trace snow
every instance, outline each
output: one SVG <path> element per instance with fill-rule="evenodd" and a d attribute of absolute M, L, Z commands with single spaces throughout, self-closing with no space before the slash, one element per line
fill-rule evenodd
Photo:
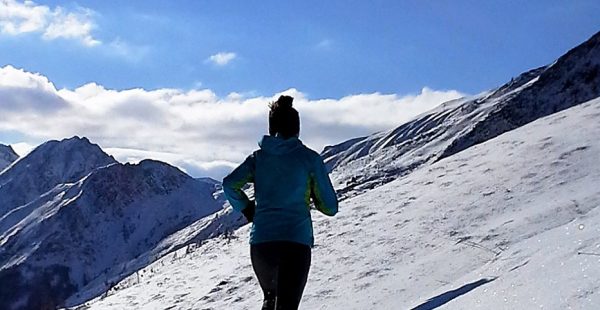
<path fill-rule="evenodd" d="M 600 164 L 598 156 L 600 149 L 600 98 L 538 120 L 432 164 L 424 165 L 405 176 L 342 202 L 338 216 L 330 218 L 314 214 L 316 246 L 313 250 L 313 263 L 301 308 L 306 309 L 505 309 L 596 309 L 600 301 Z M 179 250 L 162 258 L 121 282 L 104 296 L 86 303 L 85 309 L 257 309 L 261 301 L 261 293 L 251 267 L 247 240 L 249 229 L 247 224 L 226 237 L 205 240 L 195 247 Z"/>

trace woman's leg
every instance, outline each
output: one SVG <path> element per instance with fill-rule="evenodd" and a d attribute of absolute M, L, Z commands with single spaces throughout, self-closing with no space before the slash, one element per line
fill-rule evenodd
<path fill-rule="evenodd" d="M 274 249 L 272 244 L 268 243 L 263 243 L 261 244 L 251 245 L 250 249 L 251 251 L 251 260 L 254 271 L 257 276 L 260 285 L 263 291 L 264 298 L 262 310 L 274 310 L 275 306 L 277 289 L 277 278 L 279 262 L 278 251 Z"/>
<path fill-rule="evenodd" d="M 279 250 L 282 255 L 277 280 L 277 309 L 282 310 L 293 310 L 298 309 L 307 280 L 311 262 L 311 249 L 309 246 L 292 242 L 282 242 Z"/>

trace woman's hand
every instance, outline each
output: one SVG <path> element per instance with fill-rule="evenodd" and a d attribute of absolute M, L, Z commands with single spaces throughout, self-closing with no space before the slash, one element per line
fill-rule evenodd
<path fill-rule="evenodd" d="M 244 216 L 247 220 L 249 222 L 253 222 L 253 220 L 255 212 L 255 203 L 254 201 L 250 201 L 246 208 L 245 208 L 241 211 Z"/>

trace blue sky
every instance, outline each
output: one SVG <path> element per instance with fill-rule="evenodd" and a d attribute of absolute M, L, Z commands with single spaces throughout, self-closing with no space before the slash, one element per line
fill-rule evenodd
<path fill-rule="evenodd" d="M 600 29 L 600 1 L 553 1 L 534 1 L 78 1 L 36 1 L 40 5 L 74 11 L 83 8 L 91 9 L 90 18 L 95 26 L 90 33 L 101 45 L 90 47 L 66 39 L 44 40 L 35 32 L 12 36 L 0 35 L 0 65 L 10 65 L 46 75 L 59 87 L 73 88 L 92 81 L 116 90 L 137 87 L 149 89 L 169 87 L 185 89 L 197 87 L 209 88 L 220 95 L 236 92 L 267 95 L 293 87 L 301 90 L 311 98 L 338 98 L 352 94 L 377 92 L 402 94 L 418 92 L 424 85 L 436 89 L 455 89 L 467 93 L 475 93 L 500 85 L 512 76 L 528 69 L 548 63 Z M 218 66 L 205 60 L 216 53 L 235 53 L 236 57 L 226 65 Z"/>
<path fill-rule="evenodd" d="M 301 114 L 301 140 L 315 150 L 353 138 L 396 127 L 443 102 L 498 87 L 524 71 L 550 63 L 600 30 L 600 1 L 180 1 L 34 1 L 0 0 L 0 143 L 13 145 L 21 156 L 43 141 L 84 135 L 122 162 L 136 162 L 146 157 L 170 162 L 197 177 L 208 176 L 219 179 L 257 147 L 256 142 L 267 130 L 267 104 L 284 93 L 295 97 L 294 105 Z"/>

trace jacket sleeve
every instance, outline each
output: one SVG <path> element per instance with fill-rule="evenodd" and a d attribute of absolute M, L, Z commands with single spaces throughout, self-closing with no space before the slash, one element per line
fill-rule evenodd
<path fill-rule="evenodd" d="M 325 214 L 331 216 L 335 215 L 338 211 L 338 202 L 336 194 L 328 175 L 326 168 L 320 156 L 317 156 L 315 160 L 315 169 L 311 179 L 311 197 L 315 205 L 316 209 Z"/>
<path fill-rule="evenodd" d="M 223 179 L 223 188 L 225 196 L 235 210 L 240 212 L 253 204 L 241 188 L 248 183 L 254 182 L 255 166 L 255 160 L 254 153 L 246 158 L 246 160 Z"/>

